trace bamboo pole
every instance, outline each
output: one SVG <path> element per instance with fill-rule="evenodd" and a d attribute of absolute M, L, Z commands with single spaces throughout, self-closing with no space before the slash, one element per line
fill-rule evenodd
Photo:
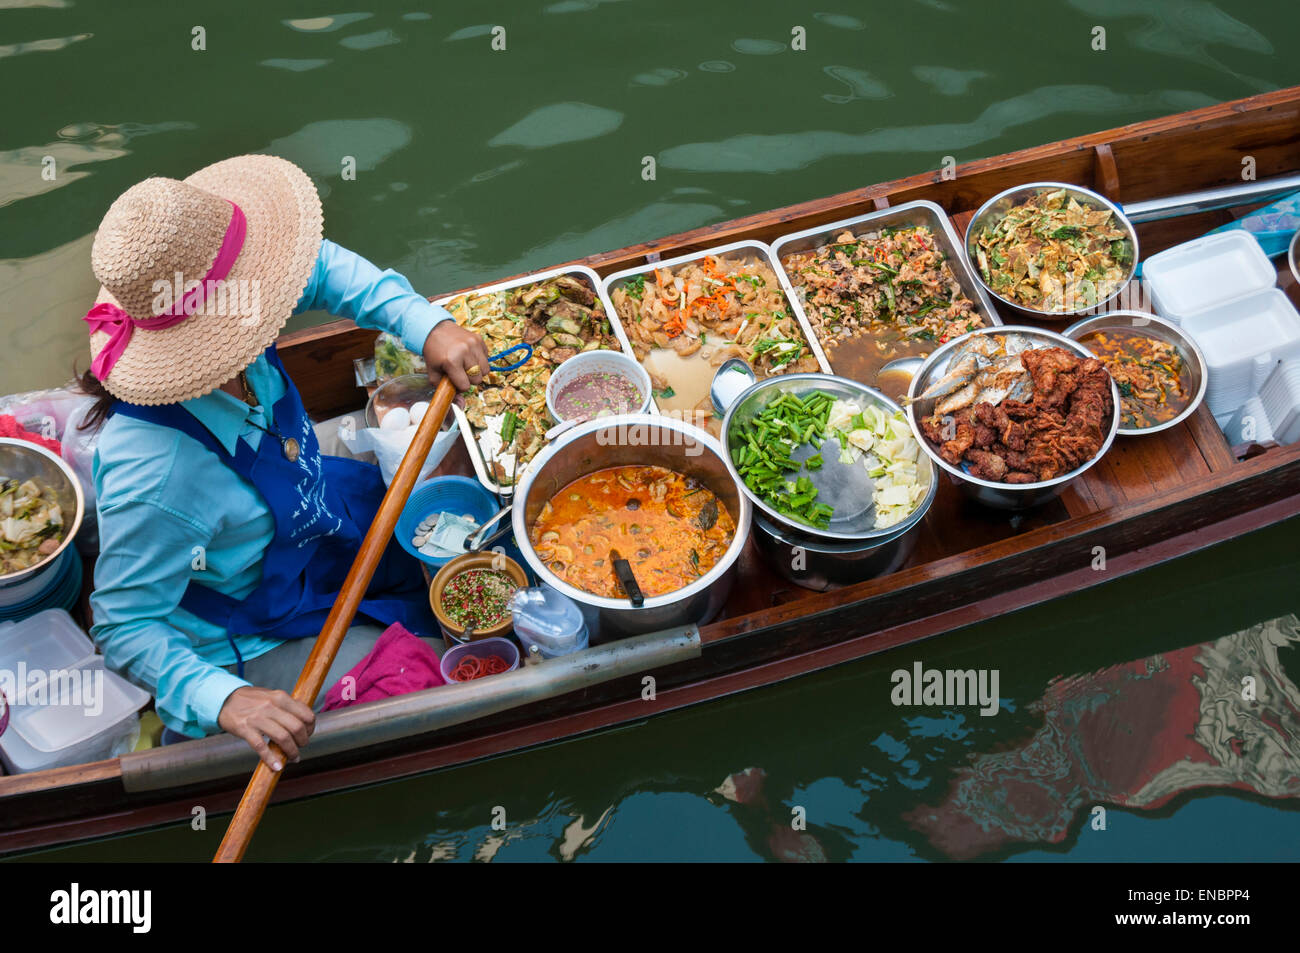
<path fill-rule="evenodd" d="M 291 696 L 309 707 L 313 705 L 394 531 L 399 516 L 407 501 L 456 393 L 454 386 L 447 377 L 443 377 L 396 472 L 296 684 Z M 241 860 L 264 813 L 280 776 L 263 762 L 259 761 L 214 858 L 213 863 L 233 863 Z M 271 750 L 283 761 L 283 753 L 271 742 Z"/>

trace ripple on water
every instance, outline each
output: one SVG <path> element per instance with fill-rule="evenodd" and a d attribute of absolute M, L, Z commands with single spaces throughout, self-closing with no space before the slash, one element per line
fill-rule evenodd
<path fill-rule="evenodd" d="M 956 96 L 965 94 L 974 80 L 987 77 L 989 74 L 981 70 L 961 70 L 938 66 L 915 66 L 912 71 L 917 78 L 930 85 L 941 95 Z"/>
<path fill-rule="evenodd" d="M 596 138 L 612 132 L 622 124 L 624 114 L 614 110 L 578 102 L 567 102 L 542 106 L 488 141 L 489 146 L 513 145 L 533 149 Z"/>
<path fill-rule="evenodd" d="M 339 41 L 340 45 L 350 49 L 365 50 L 396 44 L 401 42 L 399 37 L 390 28 L 378 31 L 346 37 Z"/>
<path fill-rule="evenodd" d="M 461 28 L 446 37 L 446 42 L 457 41 L 482 36 L 490 35 L 493 28 L 493 24 L 479 24 Z"/>
<path fill-rule="evenodd" d="M 835 28 L 854 30 L 861 30 L 865 28 L 865 22 L 855 17 L 842 14 L 819 12 L 813 15 L 819 21 Z"/>
<path fill-rule="evenodd" d="M 296 72 L 302 72 L 318 68 L 327 65 L 333 61 L 329 59 L 307 59 L 273 58 L 261 61 L 259 65 Z"/>
<path fill-rule="evenodd" d="M 29 41 L 5 45 L 0 45 L 0 59 L 34 52 L 49 52 L 61 50 L 75 43 L 91 38 L 94 34 L 88 33 L 83 33 L 70 36 Z"/>
<path fill-rule="evenodd" d="M 704 71 L 721 73 L 732 72 L 736 67 L 728 61 L 720 60 L 709 60 L 699 64 L 699 69 Z"/>
<path fill-rule="evenodd" d="M 823 94 L 823 100 L 839 104 L 851 102 L 855 100 L 878 100 L 890 97 L 892 93 L 886 85 L 866 71 L 851 67 L 836 65 L 828 65 L 822 70 L 829 76 L 844 84 L 849 90 L 848 94 Z"/>
<path fill-rule="evenodd" d="M 282 23 L 297 31 L 310 33 L 321 32 L 332 32 L 348 25 L 372 17 L 372 13 L 350 13 L 330 16 L 282 20 Z"/>
<path fill-rule="evenodd" d="M 781 53 L 786 49 L 785 45 L 774 40 L 749 38 L 738 38 L 731 43 L 732 48 L 738 52 L 750 55 L 772 55 Z"/>
<path fill-rule="evenodd" d="M 309 174 L 317 177 L 317 187 L 323 196 L 329 194 L 329 182 L 339 175 L 343 156 L 355 157 L 357 171 L 371 171 L 385 159 L 406 146 L 411 140 L 411 132 L 408 126 L 396 120 L 383 118 L 326 120 L 310 123 L 287 136 L 273 140 L 263 151 L 294 161 Z"/>
<path fill-rule="evenodd" d="M 810 130 L 772 135 L 745 134 L 710 142 L 684 143 L 660 151 L 659 168 L 698 172 L 784 172 L 804 168 L 815 162 L 835 156 L 892 153 L 932 153 L 935 158 L 990 141 L 1011 129 L 1048 117 L 1068 114 L 1116 116 L 1188 110 L 1211 104 L 1210 96 L 1184 90 L 1160 90 L 1142 94 L 1122 93 L 1103 86 L 1079 84 L 1042 87 L 1031 92 L 993 103 L 978 116 L 967 122 L 884 127 L 857 134 L 828 130 Z"/>
<path fill-rule="evenodd" d="M 631 80 L 632 85 L 659 87 L 666 86 L 686 78 L 689 74 L 684 70 L 673 68 L 664 67 L 637 74 Z"/>

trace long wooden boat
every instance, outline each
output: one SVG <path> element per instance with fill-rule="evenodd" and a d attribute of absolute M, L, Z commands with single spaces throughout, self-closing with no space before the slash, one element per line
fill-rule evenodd
<path fill-rule="evenodd" d="M 275 798 L 291 800 L 443 768 L 589 732 L 771 683 L 914 642 L 1143 569 L 1300 513 L 1300 445 L 1231 447 L 1204 406 L 1188 421 L 1163 433 L 1118 441 L 1106 456 L 1054 501 L 1020 517 L 980 509 L 947 482 L 941 486 L 908 564 L 889 575 L 823 594 L 800 589 L 775 576 L 751 549 L 742 558 L 738 580 L 721 618 L 673 638 L 656 669 L 653 698 L 643 691 L 643 672 L 622 669 L 611 655 L 605 681 L 564 683 L 561 694 L 481 708 L 481 716 L 449 724 L 429 715 L 425 692 L 399 699 L 324 715 L 302 763 L 289 767 Z M 982 201 L 1007 187 L 1048 179 L 1088 186 L 1128 206 L 1161 197 L 1241 184 L 1242 156 L 1252 156 L 1259 179 L 1300 173 L 1300 86 L 965 164 L 954 175 L 922 174 L 699 229 L 582 259 L 602 275 L 653 260 L 743 239 L 773 240 L 783 234 L 920 198 L 942 205 L 960 232 Z M 233 809 L 251 768 L 251 756 L 237 739 L 219 736 L 107 760 L 0 779 L 0 854 L 189 820 L 195 803 L 215 814 Z M 355 384 L 352 361 L 373 354 L 374 333 L 340 322 L 285 335 L 279 346 L 284 361 L 317 419 L 357 409 L 366 396 Z M 1138 226 L 1144 256 L 1192 238 L 1263 203 L 1147 221 Z M 1300 294 L 1283 261 L 1280 285 L 1300 304 Z M 457 450 L 443 469 L 469 473 L 468 459 Z M 1094 569 L 1097 546 L 1105 552 L 1104 570 Z"/>

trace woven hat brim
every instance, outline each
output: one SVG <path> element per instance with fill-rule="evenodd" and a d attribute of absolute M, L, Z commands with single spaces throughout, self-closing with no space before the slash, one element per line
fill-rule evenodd
<path fill-rule="evenodd" d="M 225 281 L 230 293 L 221 314 L 200 312 L 175 325 L 161 330 L 134 329 L 129 343 L 103 383 L 115 397 L 133 404 L 154 405 L 182 402 L 212 392 L 245 368 L 276 339 L 303 294 L 318 257 L 323 233 L 322 209 L 318 192 L 308 176 L 295 164 L 274 156 L 250 155 L 223 160 L 198 171 L 184 181 L 240 205 L 248 224 L 243 248 Z M 90 336 L 92 358 L 106 345 L 109 335 L 101 331 Z M 103 287 L 96 301 L 118 302 Z"/>

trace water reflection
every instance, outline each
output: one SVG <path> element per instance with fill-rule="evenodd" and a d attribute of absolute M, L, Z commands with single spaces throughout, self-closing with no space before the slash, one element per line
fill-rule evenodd
<path fill-rule="evenodd" d="M 69 36 L 28 41 L 12 44 L 0 45 L 0 59 L 36 52 L 51 52 L 61 50 L 74 44 L 91 38 L 93 33 L 82 33 Z"/>
<path fill-rule="evenodd" d="M 615 131 L 623 122 L 623 113 L 614 110 L 579 102 L 564 102 L 540 107 L 489 140 L 488 146 L 519 146 L 530 150 L 601 137 Z"/>
<path fill-rule="evenodd" d="M 1137 111 L 1168 112 L 1210 105 L 1212 100 L 1198 94 L 1173 89 L 1141 94 L 1124 93 L 1101 86 L 1066 85 L 1042 88 L 992 104 L 977 117 L 969 122 L 936 123 L 927 125 L 897 125 L 858 134 L 829 130 L 812 130 L 774 135 L 741 134 L 717 141 L 690 143 L 670 147 L 661 152 L 659 167 L 696 172 L 785 172 L 803 169 L 812 163 L 840 155 L 861 155 L 883 153 L 923 153 L 936 157 L 974 148 L 1004 134 L 1009 129 L 1062 113 L 1121 115 Z"/>
<path fill-rule="evenodd" d="M 915 66 L 912 71 L 916 77 L 929 85 L 941 95 L 952 96 L 964 95 L 969 89 L 973 81 L 987 77 L 989 74 L 981 70 L 961 70 L 938 66 Z"/>
<path fill-rule="evenodd" d="M 1098 804 L 1135 809 L 1157 809 L 1179 795 L 1201 788 L 1227 787 L 1271 798 L 1300 798 L 1300 691 L 1283 670 L 1279 653 L 1300 643 L 1300 619 L 1291 613 L 1214 641 L 1152 656 L 1056 682 L 1030 708 L 1044 719 L 1044 726 L 1018 747 L 979 755 L 958 773 L 946 799 L 937 806 L 921 806 L 903 817 L 944 855 L 963 860 L 1022 846 L 1062 843 L 1087 810 Z"/>

